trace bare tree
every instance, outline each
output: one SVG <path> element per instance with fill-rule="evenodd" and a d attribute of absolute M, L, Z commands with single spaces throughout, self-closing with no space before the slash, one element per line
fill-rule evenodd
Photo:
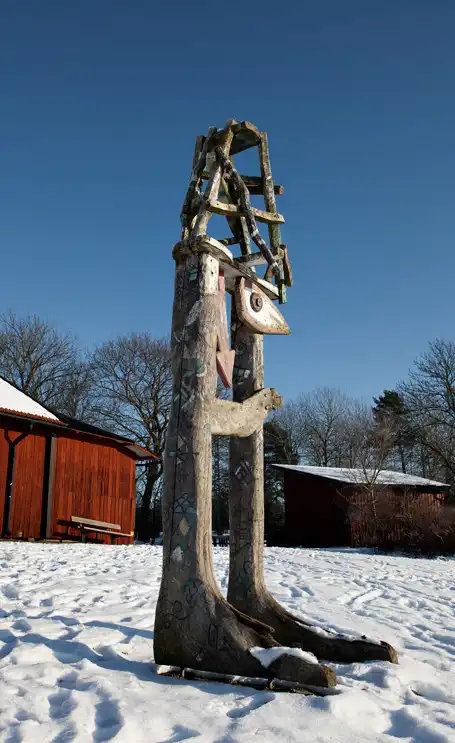
<path fill-rule="evenodd" d="M 408 425 L 416 441 L 420 445 L 418 451 L 422 476 L 444 479 L 451 483 L 455 483 L 455 342 L 437 340 L 429 344 L 428 350 L 416 361 L 407 381 L 400 385 L 399 389 L 405 404 Z"/>
<path fill-rule="evenodd" d="M 289 417 L 285 415 L 280 418 L 273 416 L 271 420 L 264 423 L 264 496 L 265 518 L 265 533 L 268 544 L 279 543 L 275 540 L 282 540 L 285 523 L 285 512 L 283 478 L 283 471 L 273 465 L 280 464 L 296 465 L 299 461 L 299 455 L 292 434 L 282 423 L 287 420 L 289 426 Z"/>
<path fill-rule="evenodd" d="M 81 417 L 85 419 L 90 418 L 89 397 L 91 382 L 90 367 L 83 361 L 73 338 L 69 335 L 60 333 L 35 315 L 21 318 L 12 312 L 0 317 L 0 375 L 39 402 L 71 417 Z"/>
<path fill-rule="evenodd" d="M 389 416 L 375 417 L 371 409 L 359 409 L 357 418 L 353 417 L 351 423 L 350 436 L 355 448 L 355 467 L 349 471 L 349 478 L 352 485 L 347 496 L 349 501 L 348 518 L 353 526 L 356 522 L 362 528 L 354 529 L 354 536 L 359 533 L 369 546 L 387 546 L 400 540 L 411 541 L 422 526 L 422 515 L 412 495 L 405 490 L 398 499 L 391 483 L 391 476 L 384 477 L 383 473 L 394 459 L 396 441 L 396 422 Z M 341 489 L 340 495 L 345 496 Z"/>
<path fill-rule="evenodd" d="M 294 463 L 303 457 L 304 451 L 305 435 L 302 429 L 302 420 L 301 403 L 302 397 L 297 400 L 288 402 L 279 409 L 274 412 L 266 426 L 270 429 L 272 425 L 276 425 L 276 430 L 273 436 L 275 443 L 279 446 L 284 457 L 283 463 Z M 268 432 L 269 435 L 273 433 L 273 429 Z"/>
<path fill-rule="evenodd" d="M 343 393 L 339 390 L 327 388 L 320 388 L 297 399 L 287 414 L 297 432 L 294 437 L 301 456 L 307 464 L 319 466 L 342 466 L 346 456 L 346 422 L 353 402 Z"/>
<path fill-rule="evenodd" d="M 384 419 L 379 422 L 375 421 L 371 410 L 359 408 L 357 418 L 353 415 L 351 419 L 350 438 L 355 450 L 354 468 L 352 472 L 352 478 L 358 490 L 364 493 L 369 504 L 374 518 L 378 516 L 377 506 L 382 494 L 381 473 L 387 466 L 394 444 L 394 427 L 390 420 Z"/>
<path fill-rule="evenodd" d="M 132 439 L 160 456 L 164 453 L 165 437 L 170 413 L 172 376 L 170 347 L 166 339 L 154 339 L 148 333 L 139 334 L 133 333 L 101 345 L 94 351 L 91 362 L 91 370 L 94 382 L 94 408 L 100 425 L 104 425 L 111 430 Z M 151 503 L 153 499 L 152 514 L 156 511 L 156 501 L 159 497 L 159 482 L 162 472 L 162 463 L 147 467 L 141 500 L 139 525 L 139 537 L 144 538 L 149 536 L 148 523 Z"/>

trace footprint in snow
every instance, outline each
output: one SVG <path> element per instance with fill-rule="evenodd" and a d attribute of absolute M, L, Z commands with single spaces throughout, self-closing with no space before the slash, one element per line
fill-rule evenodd
<path fill-rule="evenodd" d="M 271 702 L 275 697 L 275 693 L 269 692 L 271 693 L 259 694 L 253 696 L 247 704 L 235 708 L 227 712 L 227 716 L 233 719 L 237 719 L 242 718 L 257 709 Z"/>
<path fill-rule="evenodd" d="M 31 626 L 25 619 L 21 618 L 13 622 L 13 624 L 11 625 L 13 629 L 24 633 L 29 632 L 32 628 Z"/>
<path fill-rule="evenodd" d="M 124 721 L 119 709 L 118 703 L 102 691 L 98 690 L 99 695 L 102 697 L 95 707 L 95 724 L 96 728 L 93 734 L 94 741 L 109 741 L 115 737 L 124 725 Z"/>
<path fill-rule="evenodd" d="M 187 740 L 191 738 L 197 737 L 202 734 L 198 731 L 192 730 L 181 725 L 175 725 L 173 728 L 173 732 L 171 736 L 165 740 L 159 742 L 162 743 L 178 743 L 181 741 Z"/>
<path fill-rule="evenodd" d="M 77 706 L 77 704 L 72 697 L 71 690 L 67 689 L 62 690 L 51 694 L 48 698 L 51 719 L 58 720 L 66 719 Z"/>
<path fill-rule="evenodd" d="M 75 670 L 58 679 L 57 683 L 59 687 L 70 691 L 74 690 L 79 691 L 87 691 L 95 686 L 95 682 L 89 681 L 84 681 L 80 679 L 78 674 Z"/>
<path fill-rule="evenodd" d="M 19 593 L 17 587 L 12 584 L 5 584 L 7 585 L 3 586 L 1 590 L 6 599 L 14 600 L 19 598 Z"/>

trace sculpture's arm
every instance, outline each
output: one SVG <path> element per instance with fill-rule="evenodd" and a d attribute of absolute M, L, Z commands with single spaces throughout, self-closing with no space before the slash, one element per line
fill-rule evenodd
<path fill-rule="evenodd" d="M 282 399 L 273 388 L 260 390 L 242 403 L 227 401 L 216 398 L 211 405 L 211 427 L 213 435 L 229 435 L 243 437 L 249 436 L 261 427 L 268 414 L 282 405 Z"/>

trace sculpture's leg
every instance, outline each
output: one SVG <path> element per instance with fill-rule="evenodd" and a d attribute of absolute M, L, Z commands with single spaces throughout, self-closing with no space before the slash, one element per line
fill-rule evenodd
<path fill-rule="evenodd" d="M 263 427 L 247 438 L 231 438 L 230 449 L 230 494 L 229 503 L 230 525 L 230 557 L 228 601 L 241 611 L 271 626 L 275 631 L 274 637 L 284 646 L 297 645 L 315 654 L 317 658 L 337 662 L 352 662 L 377 659 L 397 662 L 396 651 L 386 643 L 378 644 L 364 640 L 352 641 L 331 633 L 322 633 L 289 612 L 276 601 L 267 590 L 264 580 L 263 559 L 264 529 L 264 482 Z M 234 375 L 234 400 L 242 402 L 264 386 L 263 336 L 251 333 L 244 325 L 238 323 L 234 308 L 232 312 L 232 336 L 231 343 L 236 352 Z"/>
<path fill-rule="evenodd" d="M 279 644 L 271 638 L 270 628 L 232 608 L 221 595 L 214 578 L 209 537 L 211 533 L 211 442 L 210 403 L 215 398 L 216 376 L 216 348 L 218 285 L 218 261 L 207 254 L 188 256 L 177 263 L 172 333 L 173 362 L 173 384 L 171 417 L 166 440 L 163 504 L 163 574 L 156 614 L 154 640 L 155 662 L 225 673 L 252 676 L 264 676 L 264 668 L 249 651 L 253 647 L 272 647 Z M 313 666 L 303 661 L 296 667 L 291 655 L 292 668 L 282 671 L 292 680 L 325 686 L 334 684 L 335 676 L 326 673 L 322 666 Z"/>

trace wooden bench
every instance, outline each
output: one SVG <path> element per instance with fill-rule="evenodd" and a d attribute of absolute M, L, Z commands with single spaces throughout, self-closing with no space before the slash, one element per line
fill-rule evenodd
<path fill-rule="evenodd" d="M 66 526 L 68 528 L 78 529 L 81 534 L 81 541 L 86 543 L 87 533 L 91 532 L 109 535 L 112 543 L 114 543 L 115 537 L 126 537 L 130 538 L 134 536 L 134 532 L 124 533 L 120 531 L 121 525 L 86 518 L 78 516 L 71 516 L 70 520 L 59 520 L 57 524 Z"/>

